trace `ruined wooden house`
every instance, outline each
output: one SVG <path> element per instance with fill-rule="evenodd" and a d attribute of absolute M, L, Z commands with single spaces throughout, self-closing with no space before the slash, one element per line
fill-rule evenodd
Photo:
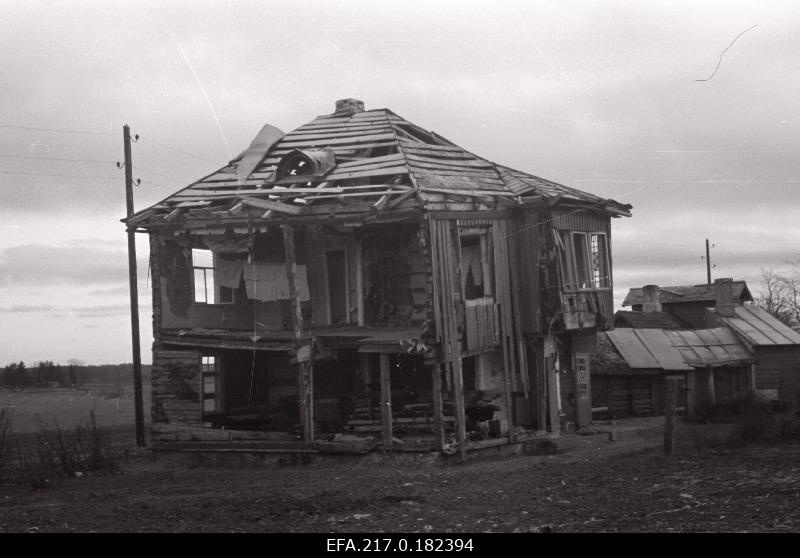
<path fill-rule="evenodd" d="M 477 442 L 509 443 L 523 430 L 558 431 L 567 421 L 585 425 L 591 420 L 589 356 L 595 350 L 597 332 L 612 326 L 611 218 L 630 215 L 630 207 L 485 160 L 385 109 L 366 110 L 360 100 L 338 100 L 334 113 L 321 116 L 286 134 L 268 124 L 231 163 L 125 220 L 128 227 L 149 234 L 153 293 L 152 425 L 156 439 L 187 435 L 200 441 L 243 431 L 311 443 L 343 433 L 375 437 L 384 448 L 425 447 L 466 449 Z"/>

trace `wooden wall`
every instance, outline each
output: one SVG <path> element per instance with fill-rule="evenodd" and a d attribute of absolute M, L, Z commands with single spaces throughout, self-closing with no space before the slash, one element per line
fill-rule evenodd
<path fill-rule="evenodd" d="M 194 350 L 176 350 L 154 349 L 152 372 L 152 397 L 151 402 L 152 424 L 175 424 L 191 426 L 199 426 L 201 419 L 200 384 L 200 374 L 201 352 Z"/>
<path fill-rule="evenodd" d="M 794 400 L 800 396 L 800 346 L 789 346 L 785 347 L 759 347 L 755 349 L 756 361 L 756 389 L 767 395 L 771 396 L 777 392 L 777 399 Z"/>
<path fill-rule="evenodd" d="M 366 326 L 400 326 L 421 325 L 428 317 L 429 305 L 428 290 L 426 285 L 429 275 L 426 250 L 419 232 L 419 226 L 416 223 L 368 228 L 363 231 L 360 236 L 363 271 L 365 318 Z"/>

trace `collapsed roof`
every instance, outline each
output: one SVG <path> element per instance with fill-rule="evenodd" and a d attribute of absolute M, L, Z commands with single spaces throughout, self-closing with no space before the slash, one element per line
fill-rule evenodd
<path fill-rule="evenodd" d="M 615 216 L 629 216 L 631 206 L 597 196 L 494 163 L 473 154 L 434 133 L 416 126 L 387 109 L 364 110 L 362 101 L 346 99 L 337 102 L 335 113 L 321 116 L 286 134 L 271 125 L 265 125 L 248 148 L 225 166 L 125 220 L 129 225 L 147 229 L 179 222 L 188 227 L 218 220 L 255 217 L 261 221 L 280 216 L 294 218 L 317 215 L 343 217 L 380 211 L 429 209 L 451 202 L 472 202 L 474 209 L 501 208 L 541 203 L 567 203 L 605 210 Z"/>

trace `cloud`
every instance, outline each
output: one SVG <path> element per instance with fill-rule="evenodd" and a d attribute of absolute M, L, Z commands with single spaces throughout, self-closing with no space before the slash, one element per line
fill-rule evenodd
<path fill-rule="evenodd" d="M 35 243 L 14 246 L 0 250 L 0 286 L 33 286 L 65 284 L 70 285 L 107 285 L 121 283 L 127 280 L 127 258 L 124 244 L 116 247 L 103 241 L 81 239 L 58 245 L 50 245 Z"/>
<path fill-rule="evenodd" d="M 49 312 L 59 311 L 57 310 L 59 309 L 51 305 L 38 305 L 25 304 L 21 305 L 15 305 L 8 307 L 0 307 L 0 312 L 15 313 L 26 313 Z"/>

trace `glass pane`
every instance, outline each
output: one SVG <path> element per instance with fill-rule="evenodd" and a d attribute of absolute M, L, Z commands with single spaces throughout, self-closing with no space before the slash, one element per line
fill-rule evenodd
<path fill-rule="evenodd" d="M 213 268 L 213 255 L 210 250 L 198 249 L 192 249 L 192 263 L 193 267 L 200 267 Z"/>
<path fill-rule="evenodd" d="M 599 287 L 604 288 L 609 286 L 610 281 L 607 263 L 608 262 L 607 253 L 606 235 L 598 234 L 593 234 L 591 237 L 591 257 L 593 281 L 595 287 Z"/>
<path fill-rule="evenodd" d="M 213 270 L 204 270 L 205 272 L 206 293 L 207 299 L 207 304 L 215 304 L 218 302 L 216 289 L 214 285 L 213 278 Z"/>
<path fill-rule="evenodd" d="M 216 394 L 216 378 L 213 376 L 208 376 L 203 378 L 203 394 Z"/>
<path fill-rule="evenodd" d="M 587 259 L 586 235 L 582 233 L 573 233 L 573 246 L 576 270 L 577 288 L 590 288 L 590 281 L 588 264 Z"/>
<path fill-rule="evenodd" d="M 216 400 L 212 398 L 208 399 L 203 400 L 203 411 L 208 412 L 215 411 L 216 409 Z"/>
<path fill-rule="evenodd" d="M 205 269 L 194 269 L 194 302 L 204 303 L 207 302 L 206 296 Z"/>

